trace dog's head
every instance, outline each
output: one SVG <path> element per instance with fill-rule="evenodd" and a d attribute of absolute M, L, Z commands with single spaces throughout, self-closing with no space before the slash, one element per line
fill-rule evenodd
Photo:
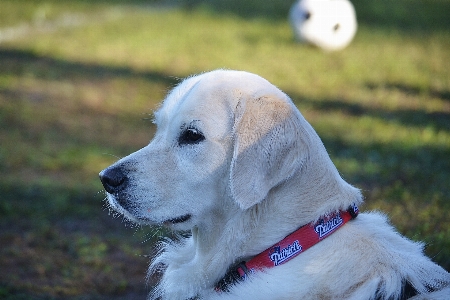
<path fill-rule="evenodd" d="M 164 224 L 180 230 L 187 230 L 209 221 L 205 217 L 218 218 L 222 214 L 247 209 L 262 201 L 276 187 L 293 176 L 310 157 L 311 145 L 317 144 L 315 132 L 303 118 L 287 96 L 263 78 L 246 72 L 218 70 L 186 79 L 169 94 L 155 115 L 157 130 L 153 140 L 144 148 L 120 160 L 100 173 L 100 177 L 107 194 L 110 206 L 132 221 L 143 224 Z"/>

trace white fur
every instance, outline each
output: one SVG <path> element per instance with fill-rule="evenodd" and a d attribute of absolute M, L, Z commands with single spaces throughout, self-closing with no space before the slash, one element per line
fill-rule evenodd
<path fill-rule="evenodd" d="M 448 299 L 450 292 L 450 275 L 422 254 L 423 245 L 402 237 L 387 222 L 386 217 L 378 213 L 363 213 L 327 238 L 285 264 L 253 274 L 249 280 L 236 285 L 227 293 L 214 291 L 214 284 L 223 277 L 231 265 L 258 254 L 301 226 L 318 220 L 322 215 L 348 207 L 351 203 L 362 204 L 361 192 L 343 180 L 328 155 L 319 137 L 285 94 L 260 76 L 244 72 L 218 70 L 189 78 L 184 81 L 169 94 L 156 114 L 155 122 L 158 127 L 155 137 L 148 146 L 126 157 L 102 172 L 101 176 L 113 168 L 120 168 L 128 178 L 122 191 L 107 196 L 111 206 L 132 221 L 143 224 L 163 224 L 175 230 L 190 231 L 193 235 L 178 242 L 168 240 L 162 244 L 160 251 L 152 263 L 149 272 L 163 271 L 162 280 L 150 295 L 149 299 L 187 299 L 194 297 L 201 299 L 373 299 L 395 299 L 401 292 L 402 283 L 407 280 L 420 292 L 427 293 L 426 284 L 442 290 L 429 299 Z M 186 126 L 201 131 L 206 138 L 197 144 L 181 145 L 178 140 Z M 167 220 L 190 214 L 190 220 L 173 224 Z"/>
<path fill-rule="evenodd" d="M 293 4 L 290 10 L 289 17 L 292 29 L 297 40 L 311 44 L 328 51 L 340 50 L 348 46 L 355 36 L 357 29 L 356 13 L 351 2 L 347 0 L 299 0 Z"/>

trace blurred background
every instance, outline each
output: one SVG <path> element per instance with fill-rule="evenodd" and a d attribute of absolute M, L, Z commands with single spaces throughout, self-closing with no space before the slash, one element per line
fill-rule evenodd
<path fill-rule="evenodd" d="M 294 0 L 214 0 L 178 1 L 150 0 L 0 0 L 0 299 L 144 299 L 153 282 L 146 283 L 146 271 L 156 241 L 161 234 L 156 228 L 134 228 L 106 209 L 98 172 L 118 159 L 146 145 L 153 136 L 152 112 L 170 89 L 186 76 L 218 68 L 246 70 L 261 75 L 290 95 L 305 117 L 318 132 L 343 177 L 363 191 L 366 201 L 361 210 L 381 209 L 386 212 L 400 232 L 412 239 L 426 242 L 426 254 L 450 271 L 450 33 L 450 0 L 352 0 L 358 18 L 358 32 L 350 45 L 343 50 L 330 53 L 294 41 L 287 17 Z"/>

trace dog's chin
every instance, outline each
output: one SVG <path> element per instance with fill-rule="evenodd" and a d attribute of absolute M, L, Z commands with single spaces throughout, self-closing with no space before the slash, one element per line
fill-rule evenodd
<path fill-rule="evenodd" d="M 193 216 L 190 214 L 186 214 L 173 218 L 158 220 L 154 220 L 148 217 L 142 216 L 136 217 L 136 218 L 140 224 L 155 225 L 162 226 L 175 230 L 188 230 L 191 228 L 192 224 L 191 225 Z"/>
<path fill-rule="evenodd" d="M 193 216 L 190 214 L 181 215 L 181 216 L 173 218 L 160 220 L 155 220 L 149 217 L 145 216 L 134 216 L 128 212 L 128 213 L 123 215 L 132 222 L 140 225 L 157 226 L 161 226 L 177 231 L 187 231 L 191 229 L 193 225 L 192 222 Z"/>
<path fill-rule="evenodd" d="M 122 215 L 129 221 L 138 225 L 158 226 L 162 226 L 170 228 L 174 230 L 190 230 L 193 225 L 192 224 L 193 215 L 189 213 L 171 218 L 152 218 L 151 216 L 141 215 L 130 211 L 125 208 L 118 203 L 113 195 L 108 195 L 108 201 L 111 209 Z"/>

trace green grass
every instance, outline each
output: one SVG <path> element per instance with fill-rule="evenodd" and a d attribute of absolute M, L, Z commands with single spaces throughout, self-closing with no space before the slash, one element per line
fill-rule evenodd
<path fill-rule="evenodd" d="M 286 17 L 291 2 L 282 0 L 266 1 L 89 1 L 1 0 L 0 5 L 0 215 L 0 298 L 13 299 L 48 298 L 144 298 L 146 293 L 145 274 L 154 241 L 160 233 L 154 229 L 135 229 L 110 216 L 104 206 L 98 172 L 116 160 L 146 145 L 153 135 L 152 112 L 170 89 L 185 76 L 217 68 L 241 69 L 256 73 L 268 79 L 290 95 L 306 118 L 317 130 L 343 177 L 363 190 L 366 200 L 363 210 L 380 209 L 387 213 L 400 232 L 415 240 L 426 241 L 426 253 L 448 270 L 450 266 L 450 99 L 450 21 L 446 13 L 450 10 L 450 0 L 354 1 L 359 23 L 358 33 L 352 44 L 342 52 L 326 53 L 311 47 L 294 43 Z M 15 36 L 2 40 L 2 34 L 13 28 L 21 28 Z M 73 25 L 64 22 L 64 16 L 77 17 Z"/>

